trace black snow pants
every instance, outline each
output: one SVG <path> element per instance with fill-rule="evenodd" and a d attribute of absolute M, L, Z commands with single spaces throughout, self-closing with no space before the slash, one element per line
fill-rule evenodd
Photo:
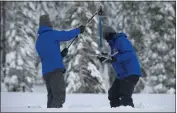
<path fill-rule="evenodd" d="M 44 79 L 45 81 L 48 94 L 47 95 L 47 108 L 59 108 L 63 107 L 64 101 L 65 103 L 66 92 L 66 88 L 64 79 L 64 75 L 65 69 L 56 69 L 55 71 L 48 73 L 45 75 L 44 74 Z"/>
<path fill-rule="evenodd" d="M 130 106 L 134 107 L 132 96 L 134 89 L 134 88 L 137 83 L 139 79 L 139 76 L 133 75 L 131 76 L 129 76 L 122 79 L 118 79 L 116 78 L 108 92 L 108 98 L 110 101 L 110 106 L 113 107 L 118 107 L 122 105 L 125 106 L 129 105 Z"/>

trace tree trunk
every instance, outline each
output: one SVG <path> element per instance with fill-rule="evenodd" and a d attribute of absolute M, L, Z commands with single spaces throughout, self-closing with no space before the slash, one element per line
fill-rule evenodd
<path fill-rule="evenodd" d="M 6 18 L 5 11 L 5 1 L 1 1 L 0 3 L 1 3 L 0 7 L 1 5 L 0 11 L 1 9 L 1 34 L 0 39 L 1 37 L 0 50 L 0 58 L 1 70 L 2 68 L 1 74 L 2 76 L 0 77 L 4 78 L 6 74 L 6 68 L 5 70 L 6 62 L 6 45 L 5 42 L 6 44 L 5 30 L 6 32 L 5 27 L 5 16 Z"/>

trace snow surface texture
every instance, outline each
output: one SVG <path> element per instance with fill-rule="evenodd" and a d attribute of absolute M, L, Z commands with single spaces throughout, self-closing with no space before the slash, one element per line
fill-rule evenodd
<path fill-rule="evenodd" d="M 107 98 L 107 94 L 67 94 L 65 103 L 63 107 L 64 108 L 58 109 L 53 108 L 51 109 L 47 109 L 46 107 L 47 97 L 46 93 L 17 93 L 1 92 L 1 111 L 4 112 L 49 112 L 47 111 L 55 112 L 85 112 L 83 111 L 92 112 L 175 112 L 175 95 L 173 94 L 134 94 L 133 96 L 135 107 L 135 108 L 128 107 L 124 107 L 122 106 L 118 108 L 110 108 L 109 106 L 109 102 Z"/>

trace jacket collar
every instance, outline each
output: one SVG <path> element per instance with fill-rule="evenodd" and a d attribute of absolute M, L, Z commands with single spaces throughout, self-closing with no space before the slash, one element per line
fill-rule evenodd
<path fill-rule="evenodd" d="M 52 31 L 53 29 L 51 27 L 45 26 L 40 26 L 38 30 L 38 34 L 41 34 L 48 31 Z"/>
<path fill-rule="evenodd" d="M 125 33 L 121 32 L 122 33 L 118 33 L 114 35 L 113 39 L 108 41 L 109 44 L 113 44 L 115 41 L 117 39 L 121 37 L 127 38 L 127 35 Z"/>

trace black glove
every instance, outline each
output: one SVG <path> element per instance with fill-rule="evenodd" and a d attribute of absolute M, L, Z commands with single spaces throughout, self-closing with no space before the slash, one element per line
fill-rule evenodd
<path fill-rule="evenodd" d="M 66 56 L 68 52 L 68 48 L 64 48 L 61 53 L 61 56 L 64 57 Z"/>
<path fill-rule="evenodd" d="M 101 61 L 99 62 L 103 62 L 106 58 L 98 56 L 96 57 Z"/>
<path fill-rule="evenodd" d="M 114 57 L 111 57 L 112 61 L 111 59 L 111 63 L 116 62 L 118 60 Z"/>
<path fill-rule="evenodd" d="M 112 63 L 117 61 L 118 60 L 114 57 L 111 57 L 111 59 L 109 59 L 105 62 L 109 63 Z M 100 61 L 101 62 L 102 62 L 107 59 L 104 57 L 97 56 L 97 57 Z"/>
<path fill-rule="evenodd" d="M 83 33 L 85 30 L 85 26 L 82 25 L 78 28 L 80 29 L 80 33 Z"/>

